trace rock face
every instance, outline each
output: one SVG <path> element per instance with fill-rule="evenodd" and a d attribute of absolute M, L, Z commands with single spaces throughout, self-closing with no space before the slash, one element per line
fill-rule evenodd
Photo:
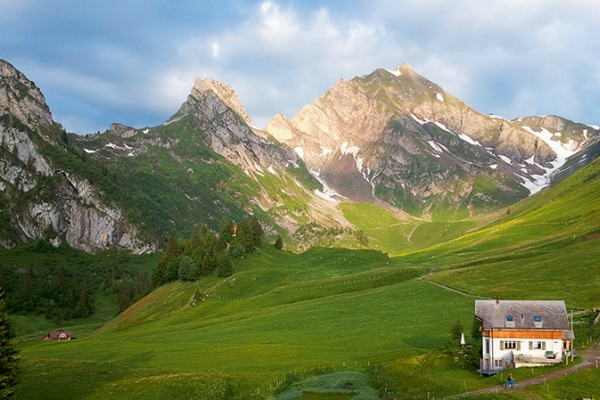
<path fill-rule="evenodd" d="M 247 171 L 254 171 L 258 169 L 257 165 L 268 167 L 276 163 L 279 168 L 284 168 L 289 162 L 298 163 L 298 158 L 296 154 L 278 146 L 271 145 L 257 134 L 256 129 L 252 127 L 252 122 L 245 110 L 240 104 L 236 92 L 230 87 L 210 79 L 197 79 L 190 95 L 181 108 L 170 121 L 175 121 L 187 115 L 192 115 L 194 119 L 194 129 L 204 135 L 207 146 L 217 153 L 223 156 L 229 161 Z"/>
<path fill-rule="evenodd" d="M 31 239 L 49 238 L 58 246 L 63 236 L 72 247 L 91 252 L 112 247 L 128 249 L 136 253 L 152 251 L 155 246 L 139 241 L 137 228 L 128 223 L 121 210 L 116 207 L 107 205 L 100 200 L 96 189 L 86 179 L 59 168 L 47 154 L 47 149 L 64 154 L 70 150 L 63 140 L 68 137 L 61 126 L 55 123 L 42 94 L 34 84 L 7 62 L 0 60 L 0 187 L 3 207 L 0 214 L 5 224 L 0 231 L 0 244 L 9 247 Z"/>
<path fill-rule="evenodd" d="M 417 73 L 408 64 L 403 64 L 394 71 L 378 70 L 369 75 L 347 81 L 341 80 L 313 104 L 305 106 L 291 121 L 279 114 L 267 124 L 265 130 L 297 151 L 314 174 L 343 196 L 359 201 L 383 200 L 404 208 L 428 214 L 437 211 L 491 207 L 511 203 L 542 187 L 549 171 L 555 170 L 558 155 L 551 145 L 525 125 L 525 121 L 509 121 L 499 117 L 483 115 Z M 540 124 L 560 130 L 567 126 L 566 120 L 547 117 Z M 587 126 L 590 137 L 599 133 Z"/>

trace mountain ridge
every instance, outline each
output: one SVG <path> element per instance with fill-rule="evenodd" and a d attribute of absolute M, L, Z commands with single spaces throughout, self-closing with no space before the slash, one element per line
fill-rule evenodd
<path fill-rule="evenodd" d="M 338 82 L 313 104 L 305 106 L 292 120 L 277 114 L 264 129 L 297 150 L 314 174 L 342 195 L 359 200 L 375 197 L 402 208 L 413 208 L 413 214 L 444 212 L 465 207 L 469 209 L 499 206 L 524 198 L 531 191 L 537 191 L 546 185 L 549 172 L 558 168 L 555 164 L 558 156 L 552 146 L 522 122 L 481 114 L 419 74 L 409 64 L 403 64 L 393 71 L 379 69 L 368 75 Z M 569 135 L 569 146 L 577 149 L 591 137 L 598 137 L 598 129 L 580 124 Z M 363 175 L 362 190 L 357 194 L 350 188 L 359 184 L 358 175 Z M 357 167 L 349 169 L 348 154 L 352 154 Z M 456 180 L 458 185 L 447 185 L 450 180 Z M 562 137 L 555 133 L 559 143 Z"/>
<path fill-rule="evenodd" d="M 474 213 L 510 205 L 546 184 L 546 173 L 558 170 L 563 178 L 597 157 L 599 130 L 558 117 L 527 117 L 512 121 L 479 113 L 403 63 L 394 71 L 379 69 L 365 76 L 337 82 L 317 103 L 306 105 L 292 121 L 278 113 L 263 131 L 255 127 L 232 87 L 209 78 L 196 80 L 186 100 L 175 114 L 161 125 L 137 129 L 114 122 L 105 133 L 83 136 L 68 134 L 53 118 L 40 90 L 8 62 L 0 62 L 0 126 L 2 137 L 0 186 L 5 210 L 1 217 L 0 244 L 10 247 L 27 240 L 46 238 L 58 244 L 65 238 L 70 245 L 91 252 L 115 246 L 137 252 L 155 251 L 170 229 L 177 228 L 188 234 L 194 224 L 205 223 L 217 230 L 221 217 L 241 218 L 258 212 L 268 233 L 290 234 L 304 224 L 316 222 L 325 227 L 351 227 L 336 204 L 346 200 L 372 203 L 419 218 L 464 218 Z M 565 153 L 559 166 L 553 145 L 567 143 L 570 153 L 583 148 L 587 154 L 566 165 Z"/>

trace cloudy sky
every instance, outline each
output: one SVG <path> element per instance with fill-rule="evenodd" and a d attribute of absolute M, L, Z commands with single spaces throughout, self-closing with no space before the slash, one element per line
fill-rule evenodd
<path fill-rule="evenodd" d="M 233 86 L 256 126 L 261 127 L 278 112 L 291 118 L 306 104 L 311 103 L 339 80 L 365 75 L 378 68 L 393 69 L 403 62 L 481 112 L 497 114 L 511 119 L 521 116 L 555 114 L 584 123 L 600 125 L 600 0 L 352 0 L 276 0 L 254 1 L 230 0 L 103 0 L 0 0 L 0 57 L 15 65 L 40 87 L 55 117 L 67 130 L 82 134 L 105 130 L 114 121 L 137 127 L 159 125 L 175 113 L 193 86 L 194 79 L 209 77 Z"/>

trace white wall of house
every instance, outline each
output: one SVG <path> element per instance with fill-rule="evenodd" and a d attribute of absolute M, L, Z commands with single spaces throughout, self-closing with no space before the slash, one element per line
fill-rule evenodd
<path fill-rule="evenodd" d="M 490 369 L 506 369 L 507 363 L 512 366 L 515 355 L 530 356 L 534 358 L 545 359 L 547 351 L 552 351 L 558 360 L 562 357 L 563 347 L 563 341 L 552 339 L 533 339 L 527 338 L 505 339 L 482 337 L 482 344 L 483 360 L 490 360 Z M 516 363 L 515 368 L 524 364 Z M 533 364 L 540 364 L 533 362 Z"/>

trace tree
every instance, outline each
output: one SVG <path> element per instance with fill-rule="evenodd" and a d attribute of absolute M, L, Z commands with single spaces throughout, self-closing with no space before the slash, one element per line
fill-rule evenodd
<path fill-rule="evenodd" d="M 460 340 L 461 336 L 461 335 L 464 331 L 464 329 L 462 325 L 458 319 L 453 326 L 452 326 L 450 331 L 452 340 Z"/>
<path fill-rule="evenodd" d="M 181 259 L 182 258 L 178 257 L 170 260 L 169 261 L 167 265 L 165 279 L 166 277 L 166 282 L 171 282 L 176 281 L 179 277 L 179 268 L 181 260 Z"/>
<path fill-rule="evenodd" d="M 167 242 L 166 253 L 167 260 L 170 260 L 177 257 L 181 254 L 181 250 L 179 244 L 176 230 L 174 229 L 173 229 L 170 234 Z"/>
<path fill-rule="evenodd" d="M 166 272 L 168 261 L 166 255 L 161 258 L 158 264 L 153 271 L 151 278 L 151 282 L 154 287 L 157 287 L 167 282 L 166 276 Z"/>
<path fill-rule="evenodd" d="M 194 226 L 191 236 L 190 240 L 191 242 L 191 246 L 192 252 L 196 250 L 200 245 L 201 237 L 200 233 L 200 229 L 196 226 Z"/>
<path fill-rule="evenodd" d="M 220 249 L 225 249 L 228 243 L 229 243 L 233 240 L 235 227 L 234 222 L 230 219 L 223 219 L 220 226 L 219 238 L 218 241 Z"/>
<path fill-rule="evenodd" d="M 216 261 L 213 254 L 211 253 L 206 253 L 203 259 L 202 264 L 202 275 L 206 276 L 209 275 L 215 269 L 216 265 Z"/>
<path fill-rule="evenodd" d="M 218 276 L 221 277 L 227 277 L 233 274 L 233 268 L 232 263 L 230 257 L 226 254 L 222 254 L 219 256 L 218 263 Z"/>
<path fill-rule="evenodd" d="M 2 292 L 0 295 L 0 398 L 9 398 L 14 392 L 17 381 L 18 362 L 19 356 L 14 344 L 13 340 L 16 336 L 12 321 L 8 317 Z"/>
<path fill-rule="evenodd" d="M 264 237 L 264 232 L 260 223 L 256 217 L 254 215 L 250 222 L 250 225 L 252 229 L 252 234 L 254 245 L 258 247 L 262 243 L 263 235 Z"/>
<path fill-rule="evenodd" d="M 184 280 L 193 280 L 194 271 L 195 263 L 191 258 L 187 256 L 183 256 L 180 262 L 178 272 L 179 279 Z"/>
<path fill-rule="evenodd" d="M 274 244 L 274 247 L 278 250 L 282 250 L 283 246 L 283 243 L 281 235 L 278 235 Z"/>
<path fill-rule="evenodd" d="M 255 249 L 254 231 L 250 220 L 244 220 L 240 222 L 237 230 L 236 237 L 237 242 L 245 248 L 245 253 L 252 253 Z"/>

